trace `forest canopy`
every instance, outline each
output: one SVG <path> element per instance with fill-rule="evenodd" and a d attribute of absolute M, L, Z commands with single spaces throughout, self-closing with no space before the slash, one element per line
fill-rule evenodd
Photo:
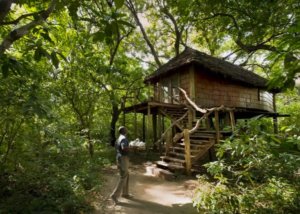
<path fill-rule="evenodd" d="M 98 180 L 96 169 L 114 160 L 108 145 L 115 142 L 116 127 L 121 123 L 121 114 L 124 107 L 147 99 L 148 88 L 143 83 L 144 78 L 172 58 L 178 55 L 187 47 L 191 47 L 213 56 L 218 57 L 257 73 L 268 79 L 268 87 L 279 89 L 282 93 L 278 95 L 278 110 L 292 116 L 279 121 L 281 133 L 286 133 L 288 137 L 299 136 L 300 119 L 299 79 L 300 73 L 300 2 L 296 0 L 190 0 L 84 0 L 80 1 L 46 0 L 0 0 L 0 170 L 0 212 L 20 212 L 24 200 L 31 201 L 25 212 L 53 211 L 66 212 L 90 209 L 86 197 L 89 190 L 97 191 L 102 182 Z M 12 205 L 16 200 L 20 205 L 20 210 Z M 299 146 L 299 137 L 292 141 Z M 66 202 L 66 195 L 70 196 Z"/>

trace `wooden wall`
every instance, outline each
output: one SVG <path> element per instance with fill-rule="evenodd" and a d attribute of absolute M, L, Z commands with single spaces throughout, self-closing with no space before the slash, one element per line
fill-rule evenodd
<path fill-rule="evenodd" d="M 160 78 L 159 83 L 156 83 L 155 92 L 155 100 L 162 102 L 174 102 L 170 100 L 168 101 L 162 99 L 163 93 L 159 88 L 164 84 L 168 84 L 170 93 L 172 88 L 171 80 L 178 79 L 179 87 L 183 88 L 187 93 L 189 97 L 202 107 L 214 107 L 222 105 L 229 107 L 237 107 L 264 110 L 271 112 L 273 112 L 273 99 L 272 94 L 249 86 L 244 86 L 240 83 L 230 81 L 212 74 L 199 69 L 199 67 L 195 67 L 192 65 L 180 67 L 180 71 L 174 71 L 166 76 Z M 183 100 L 181 95 L 181 100 Z"/>
<path fill-rule="evenodd" d="M 195 73 L 196 90 L 196 103 L 203 107 L 211 107 L 223 105 L 229 107 L 238 107 L 256 109 L 265 110 L 273 112 L 273 100 L 272 95 L 259 89 L 241 85 L 242 84 L 234 82 L 227 80 L 222 79 L 219 77 L 213 76 L 198 70 Z"/>

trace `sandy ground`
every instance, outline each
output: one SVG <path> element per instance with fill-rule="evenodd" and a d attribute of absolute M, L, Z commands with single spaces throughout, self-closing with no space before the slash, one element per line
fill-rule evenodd
<path fill-rule="evenodd" d="M 96 208 L 94 214 L 122 214 L 126 213 L 131 214 L 191 214 L 198 213 L 192 204 L 192 195 L 198 180 L 192 177 L 182 177 L 169 181 L 153 176 L 151 172 L 151 165 L 153 166 L 151 162 L 147 162 L 142 164 L 131 164 L 130 169 L 130 192 L 135 197 L 131 199 L 119 198 L 120 203 L 117 205 L 113 205 L 112 201 L 108 198 L 113 190 L 118 180 L 118 172 L 116 166 L 113 166 L 104 170 L 104 177 L 106 182 L 101 191 L 101 196 L 100 198 L 101 202 L 93 204 Z"/>

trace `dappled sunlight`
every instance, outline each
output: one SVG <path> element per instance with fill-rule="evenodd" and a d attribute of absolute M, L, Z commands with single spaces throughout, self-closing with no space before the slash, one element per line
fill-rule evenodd
<path fill-rule="evenodd" d="M 185 178 L 168 181 L 155 176 L 153 172 L 155 166 L 150 162 L 139 165 L 133 165 L 130 167 L 129 192 L 135 196 L 131 199 L 119 198 L 120 203 L 116 206 L 113 206 L 110 202 L 106 207 L 105 214 L 116 213 L 121 214 L 125 213 L 136 214 L 163 214 L 167 213 L 178 214 L 191 214 L 198 213 L 192 204 L 191 195 L 192 190 L 190 187 L 191 180 L 185 179 Z M 105 190 L 112 191 L 114 183 L 111 178 L 112 172 L 109 175 L 109 182 Z M 98 214 L 103 212 L 98 211 Z M 113 170 L 117 173 L 116 169 Z"/>

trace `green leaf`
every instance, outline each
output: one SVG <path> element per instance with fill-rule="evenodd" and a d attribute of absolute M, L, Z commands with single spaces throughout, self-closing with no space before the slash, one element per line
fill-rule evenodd
<path fill-rule="evenodd" d="M 10 64 L 6 63 L 2 65 L 2 73 L 4 78 L 7 78 L 9 73 L 9 65 Z"/>
<path fill-rule="evenodd" d="M 58 58 L 57 57 L 56 52 L 53 51 L 51 54 L 51 60 L 53 64 L 55 67 L 56 68 L 58 68 L 59 62 Z"/>
<path fill-rule="evenodd" d="M 50 37 L 48 33 L 41 33 L 41 36 L 46 40 L 53 44 L 54 44 L 54 43 Z"/>
<path fill-rule="evenodd" d="M 34 53 L 34 57 L 35 61 L 40 61 L 40 60 L 42 56 L 42 52 L 41 54 L 40 48 L 37 48 Z"/>
<path fill-rule="evenodd" d="M 121 8 L 124 4 L 125 0 L 114 0 L 116 8 L 118 9 Z"/>
<path fill-rule="evenodd" d="M 118 20 L 118 23 L 122 25 L 129 26 L 127 27 L 135 28 L 135 26 L 128 22 L 123 20 Z"/>
<path fill-rule="evenodd" d="M 92 35 L 94 43 L 95 42 L 99 42 L 97 41 L 101 42 L 105 40 L 106 34 L 104 32 L 100 31 L 97 32 Z"/>

